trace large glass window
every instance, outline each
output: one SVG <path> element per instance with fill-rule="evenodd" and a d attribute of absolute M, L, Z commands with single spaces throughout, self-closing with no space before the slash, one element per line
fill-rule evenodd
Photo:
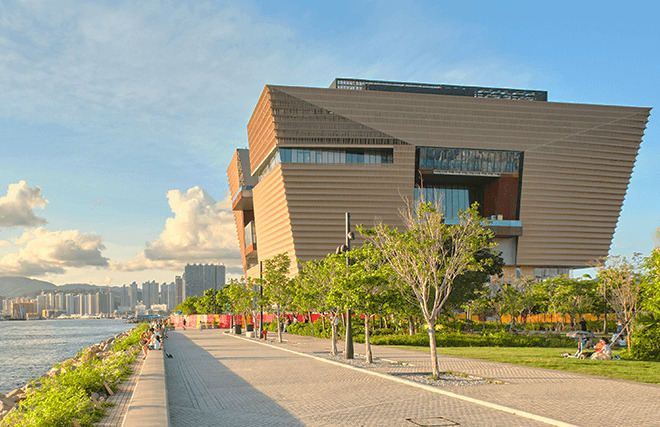
<path fill-rule="evenodd" d="M 274 151 L 264 164 L 258 174 L 260 182 L 278 163 L 301 163 L 324 164 L 389 164 L 393 163 L 393 148 L 354 148 L 336 149 L 314 148 L 281 148 Z"/>
<path fill-rule="evenodd" d="M 522 152 L 512 151 L 488 150 L 464 149 L 436 147 L 419 147 L 418 152 L 419 169 L 435 170 L 439 171 L 469 173 L 508 174 L 514 174 L 519 172 L 521 158 Z"/>
<path fill-rule="evenodd" d="M 470 197 L 470 189 L 466 187 L 447 185 L 421 188 L 417 187 L 415 190 L 415 205 L 422 201 L 435 204 L 442 207 L 445 218 L 458 218 L 459 211 L 463 211 L 469 208 L 471 204 L 471 199 L 474 199 L 474 194 Z"/>
<path fill-rule="evenodd" d="M 276 165 L 280 163 L 280 154 L 276 149 L 275 152 L 268 158 L 258 174 L 259 181 L 261 181 Z"/>
<path fill-rule="evenodd" d="M 282 163 L 339 163 L 376 164 L 393 163 L 393 148 L 354 148 L 336 149 L 314 148 L 280 148 L 279 151 Z"/>

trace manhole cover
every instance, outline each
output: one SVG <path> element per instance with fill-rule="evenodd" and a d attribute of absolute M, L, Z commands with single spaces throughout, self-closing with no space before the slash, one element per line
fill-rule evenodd
<path fill-rule="evenodd" d="M 450 426 L 459 426 L 460 424 L 456 422 L 443 417 L 424 417 L 422 418 L 407 418 L 406 420 L 414 425 L 419 426 L 427 427 Z"/>

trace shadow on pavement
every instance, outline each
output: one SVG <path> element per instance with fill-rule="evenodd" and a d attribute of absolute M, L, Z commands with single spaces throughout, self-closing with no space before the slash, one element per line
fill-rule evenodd
<path fill-rule="evenodd" d="M 215 356 L 182 333 L 171 332 L 165 343 L 165 351 L 174 357 L 166 359 L 166 373 L 171 427 L 184 426 L 209 426 L 282 425 L 293 426 L 304 424 L 274 401 L 237 375 L 222 362 L 226 358 Z M 232 349 L 218 349 L 226 352 L 227 359 L 236 359 L 230 355 Z M 217 351 L 220 344 L 215 341 L 212 345 Z M 205 333 L 192 331 L 192 334 Z"/>

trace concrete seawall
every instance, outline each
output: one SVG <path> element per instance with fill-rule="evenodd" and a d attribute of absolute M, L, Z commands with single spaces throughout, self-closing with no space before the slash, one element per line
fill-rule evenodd
<path fill-rule="evenodd" d="M 152 350 L 148 354 L 143 364 L 125 417 L 122 426 L 125 427 L 132 427 L 169 426 L 169 413 L 167 397 L 167 391 L 164 360 L 166 351 Z"/>

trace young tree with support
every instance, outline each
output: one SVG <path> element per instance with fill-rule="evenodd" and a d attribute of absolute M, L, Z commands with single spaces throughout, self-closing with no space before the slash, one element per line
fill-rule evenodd
<path fill-rule="evenodd" d="M 392 273 L 382 253 L 369 243 L 365 243 L 362 247 L 352 250 L 350 254 L 352 262 L 347 275 L 337 280 L 338 284 L 335 294 L 337 298 L 346 308 L 364 316 L 365 352 L 365 359 L 367 363 L 373 363 L 373 358 L 370 337 L 370 320 L 376 314 L 387 314 L 400 298 L 399 292 L 392 288 L 391 279 Z"/>
<path fill-rule="evenodd" d="M 454 281 L 457 276 L 469 270 L 479 270 L 484 267 L 476 260 L 475 255 L 479 250 L 490 250 L 494 245 L 491 241 L 494 233 L 482 226 L 483 219 L 478 214 L 476 204 L 459 214 L 458 224 L 446 224 L 441 206 L 421 202 L 415 211 L 409 205 L 402 215 L 406 231 L 398 231 L 382 223 L 369 230 L 360 229 L 361 233 L 381 251 L 392 269 L 401 280 L 395 282 L 403 285 L 402 294 L 408 296 L 411 289 L 419 305 L 428 329 L 433 374 L 436 378 L 439 374 L 435 335 L 435 325 L 439 315 L 453 288 Z"/>
<path fill-rule="evenodd" d="M 265 304 L 271 305 L 275 313 L 277 325 L 278 342 L 282 343 L 282 332 L 281 317 L 286 309 L 289 307 L 295 294 L 295 290 L 288 275 L 290 263 L 289 255 L 285 253 L 281 253 L 265 261 L 262 281 L 263 287 L 263 292 Z"/>
<path fill-rule="evenodd" d="M 634 254 L 631 259 L 621 256 L 611 256 L 605 259 L 599 260 L 594 265 L 597 270 L 597 279 L 607 303 L 614 309 L 620 322 L 623 326 L 627 337 L 629 349 L 633 350 L 633 344 L 631 325 L 634 318 L 639 311 L 644 278 L 642 272 L 644 261 L 640 254 Z"/>
<path fill-rule="evenodd" d="M 253 301 L 256 294 L 251 290 L 246 288 L 246 284 L 241 280 L 235 279 L 231 279 L 230 284 L 224 288 L 224 293 L 235 313 L 239 315 L 243 315 L 245 318 L 246 328 L 248 323 L 246 314 L 251 311 L 253 307 Z"/>
<path fill-rule="evenodd" d="M 344 258 L 338 255 L 332 254 L 321 260 L 312 260 L 301 263 L 301 271 L 298 277 L 298 286 L 296 287 L 295 304 L 300 307 L 312 308 L 320 313 L 324 313 L 329 319 L 331 327 L 331 354 L 336 356 L 337 352 L 338 333 L 337 328 L 342 309 L 332 304 L 328 297 L 336 283 L 338 277 L 345 277 L 346 273 L 346 263 Z"/>

